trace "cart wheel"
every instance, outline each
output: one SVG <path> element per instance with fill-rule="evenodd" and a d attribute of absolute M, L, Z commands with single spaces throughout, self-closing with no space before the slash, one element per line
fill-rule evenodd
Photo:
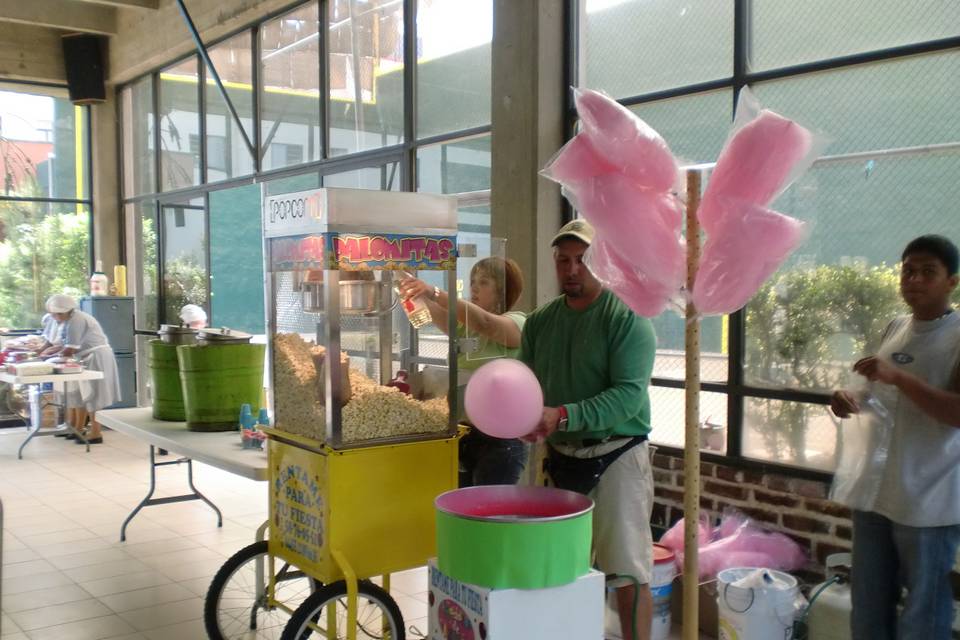
<path fill-rule="evenodd" d="M 269 570 L 268 541 L 260 541 L 243 548 L 226 561 L 214 577 L 206 596 L 204 607 L 204 622 L 208 637 L 212 640 L 275 640 L 279 638 L 290 617 L 288 612 L 277 606 L 269 607 L 266 602 L 267 574 L 263 575 L 263 584 L 257 585 L 256 573 L 257 561 L 263 561 L 263 571 Z M 275 600 L 294 610 L 323 585 L 319 582 L 310 578 L 298 569 L 277 559 L 275 563 Z"/>
<path fill-rule="evenodd" d="M 339 581 L 323 587 L 308 597 L 293 613 L 280 640 L 303 640 L 309 637 L 315 626 L 321 631 L 322 637 L 331 640 L 347 639 L 347 590 L 345 581 Z M 358 583 L 356 640 L 406 640 L 401 611 L 393 598 L 380 587 L 366 580 Z M 329 613 L 335 614 L 336 630 L 327 629 Z"/>

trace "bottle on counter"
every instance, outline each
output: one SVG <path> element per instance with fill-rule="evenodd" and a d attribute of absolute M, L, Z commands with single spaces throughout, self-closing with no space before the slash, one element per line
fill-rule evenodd
<path fill-rule="evenodd" d="M 96 263 L 96 269 L 92 274 L 89 281 L 90 285 L 90 296 L 106 296 L 109 292 L 109 284 L 107 276 L 103 272 L 102 261 L 98 260 Z"/>
<path fill-rule="evenodd" d="M 239 419 L 239 429 L 250 429 L 254 427 L 256 423 L 253 417 L 250 404 L 244 403 L 241 407 Z"/>
<path fill-rule="evenodd" d="M 262 426 L 269 427 L 270 425 L 268 412 L 266 408 L 260 408 L 258 413 L 257 422 L 257 426 L 258 428 Z"/>

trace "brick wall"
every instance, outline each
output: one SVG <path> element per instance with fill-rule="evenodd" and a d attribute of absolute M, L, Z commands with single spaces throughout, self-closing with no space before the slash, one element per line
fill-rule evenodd
<path fill-rule="evenodd" d="M 806 581 L 819 580 L 823 574 L 826 557 L 831 554 L 850 550 L 851 532 L 850 512 L 847 508 L 826 500 L 829 485 L 823 482 L 798 479 L 776 474 L 740 469 L 724 465 L 701 462 L 701 509 L 715 519 L 719 518 L 725 507 L 732 506 L 752 517 L 768 529 L 783 532 L 798 542 L 809 554 L 810 564 L 798 575 Z M 683 517 L 684 475 L 682 457 L 657 452 L 654 456 L 655 501 L 652 525 L 667 528 Z"/>

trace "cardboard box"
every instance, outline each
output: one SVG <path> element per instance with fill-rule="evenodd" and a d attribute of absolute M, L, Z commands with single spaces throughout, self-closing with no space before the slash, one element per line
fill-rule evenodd
<path fill-rule="evenodd" d="M 483 640 L 487 638 L 498 640 L 556 640 L 562 638 L 575 638 L 579 640 L 603 640 L 605 579 L 604 575 L 594 570 L 570 584 L 546 589 L 532 590 L 507 589 L 493 590 L 455 580 L 439 571 L 435 560 L 429 560 L 429 640 Z"/>
<path fill-rule="evenodd" d="M 41 428 L 55 428 L 59 423 L 60 406 L 56 404 L 57 400 L 55 392 L 48 391 L 41 393 L 39 400 L 41 411 Z"/>
<path fill-rule="evenodd" d="M 717 582 L 715 579 L 699 584 L 698 611 L 698 626 L 701 633 L 714 638 L 718 637 L 718 623 Z M 681 628 L 683 617 L 683 591 L 682 576 L 678 576 L 674 582 L 672 591 L 671 608 L 672 628 L 677 631 Z"/>

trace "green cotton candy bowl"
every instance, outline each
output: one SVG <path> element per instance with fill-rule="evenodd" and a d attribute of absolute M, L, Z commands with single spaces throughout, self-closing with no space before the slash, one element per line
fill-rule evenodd
<path fill-rule="evenodd" d="M 491 589 L 541 589 L 567 584 L 588 573 L 590 564 L 593 500 L 581 494 L 556 488 L 503 485 L 464 488 L 447 492 L 436 498 L 438 568 L 441 572 L 460 581 Z"/>

